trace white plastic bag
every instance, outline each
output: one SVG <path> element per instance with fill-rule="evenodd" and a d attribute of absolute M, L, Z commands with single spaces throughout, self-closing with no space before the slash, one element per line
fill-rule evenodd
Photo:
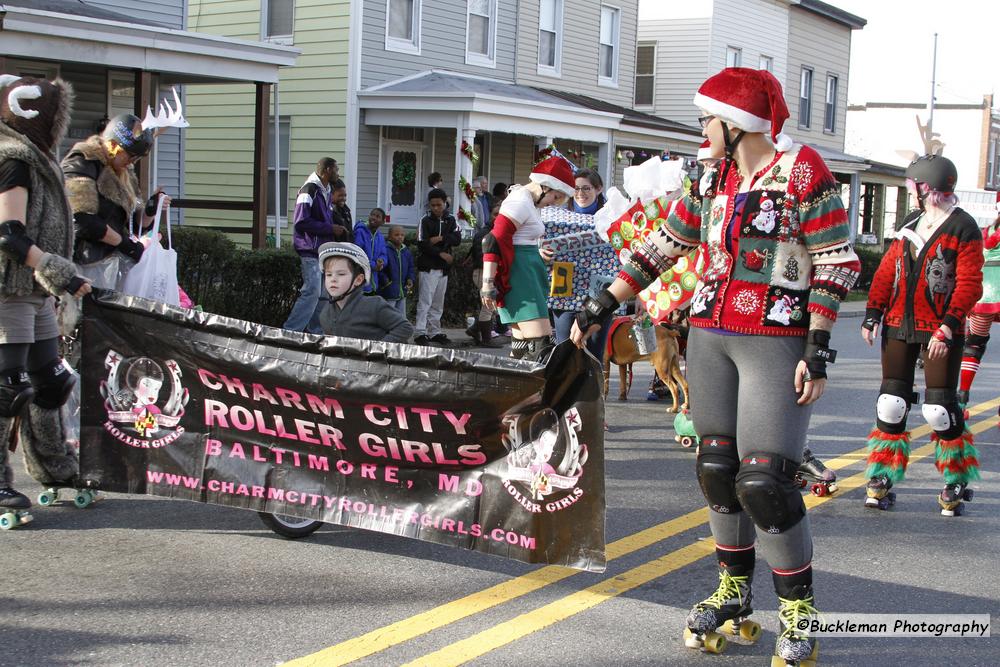
<path fill-rule="evenodd" d="M 169 220 L 169 208 L 166 216 L 163 216 L 162 196 L 159 201 L 149 244 L 136 265 L 129 270 L 121 284 L 121 289 L 123 293 L 165 303 L 174 306 L 179 306 L 179 296 L 177 276 L 177 253 L 172 247 L 172 235 Z M 159 241 L 159 233 L 161 217 L 166 217 L 167 249 L 163 248 Z"/>

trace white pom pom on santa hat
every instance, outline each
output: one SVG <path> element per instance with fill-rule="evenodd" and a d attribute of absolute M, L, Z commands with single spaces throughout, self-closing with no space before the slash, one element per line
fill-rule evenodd
<path fill-rule="evenodd" d="M 696 159 L 699 161 L 712 159 L 710 140 L 705 140 L 700 146 L 697 152 Z"/>
<path fill-rule="evenodd" d="M 781 130 L 789 115 L 780 84 L 773 74 L 764 70 L 733 67 L 724 69 L 704 82 L 694 97 L 694 103 L 705 112 L 747 132 L 759 132 L 769 136 L 777 151 L 783 152 L 792 148 L 794 141 Z"/>

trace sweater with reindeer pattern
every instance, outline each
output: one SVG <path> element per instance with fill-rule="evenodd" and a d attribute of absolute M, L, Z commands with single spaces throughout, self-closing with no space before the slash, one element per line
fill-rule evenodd
<path fill-rule="evenodd" d="M 926 344 L 940 325 L 947 325 L 955 335 L 963 335 L 966 317 L 982 295 L 983 240 L 981 232 L 974 219 L 962 209 L 956 207 L 949 216 L 924 243 L 913 232 L 920 220 L 920 211 L 908 215 L 900 231 L 883 258 L 875 274 L 869 293 L 866 318 L 876 322 L 883 320 L 887 337 L 913 343 Z"/>

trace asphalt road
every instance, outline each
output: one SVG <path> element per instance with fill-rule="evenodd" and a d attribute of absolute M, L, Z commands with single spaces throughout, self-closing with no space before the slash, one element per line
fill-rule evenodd
<path fill-rule="evenodd" d="M 701 496 L 694 478 L 694 453 L 673 443 L 672 420 L 662 404 L 643 400 L 651 369 L 640 364 L 628 403 L 609 401 L 606 449 L 608 570 L 603 575 L 536 567 L 389 536 L 329 527 L 302 541 L 286 541 L 267 530 L 252 512 L 150 497 L 112 495 L 82 511 L 69 504 L 35 510 L 35 524 L 0 534 L 5 583 L 0 602 L 0 665 L 272 665 L 294 660 L 299 665 L 363 664 L 723 665 L 768 664 L 775 638 L 777 606 L 766 565 L 758 560 L 755 609 L 766 633 L 755 646 L 732 646 L 721 656 L 708 656 L 682 647 L 681 633 L 688 608 L 715 589 L 716 575 Z M 818 607 L 826 613 L 998 614 L 1000 605 L 996 555 L 1000 550 L 1000 439 L 994 425 L 1000 388 L 1000 357 L 991 349 L 973 392 L 972 404 L 982 406 L 972 419 L 984 472 L 966 516 L 942 518 L 934 498 L 942 486 L 929 455 L 914 461 L 893 512 L 864 510 L 861 448 L 871 424 L 879 380 L 876 354 L 856 335 L 860 320 L 843 318 L 837 325 L 833 343 L 840 351 L 828 392 L 815 411 L 810 439 L 814 452 L 840 467 L 844 488 L 830 499 L 809 500 L 815 543 L 815 584 Z M 821 665 L 1000 665 L 1000 646 L 995 639 L 912 639 L 828 638 L 820 641 Z M 924 428 L 913 447 L 918 456 L 928 439 Z M 39 487 L 23 482 L 20 489 L 33 495 Z M 910 427 L 923 426 L 917 409 Z"/>

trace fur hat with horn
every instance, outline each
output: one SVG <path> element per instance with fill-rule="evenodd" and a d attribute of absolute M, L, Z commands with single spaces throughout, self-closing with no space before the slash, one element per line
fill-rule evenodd
<path fill-rule="evenodd" d="M 71 86 L 60 78 L 51 81 L 29 77 L 19 77 L 11 75 L 0 75 L 0 121 L 26 137 L 44 153 L 51 156 L 67 131 L 73 100 L 73 92 Z"/>

